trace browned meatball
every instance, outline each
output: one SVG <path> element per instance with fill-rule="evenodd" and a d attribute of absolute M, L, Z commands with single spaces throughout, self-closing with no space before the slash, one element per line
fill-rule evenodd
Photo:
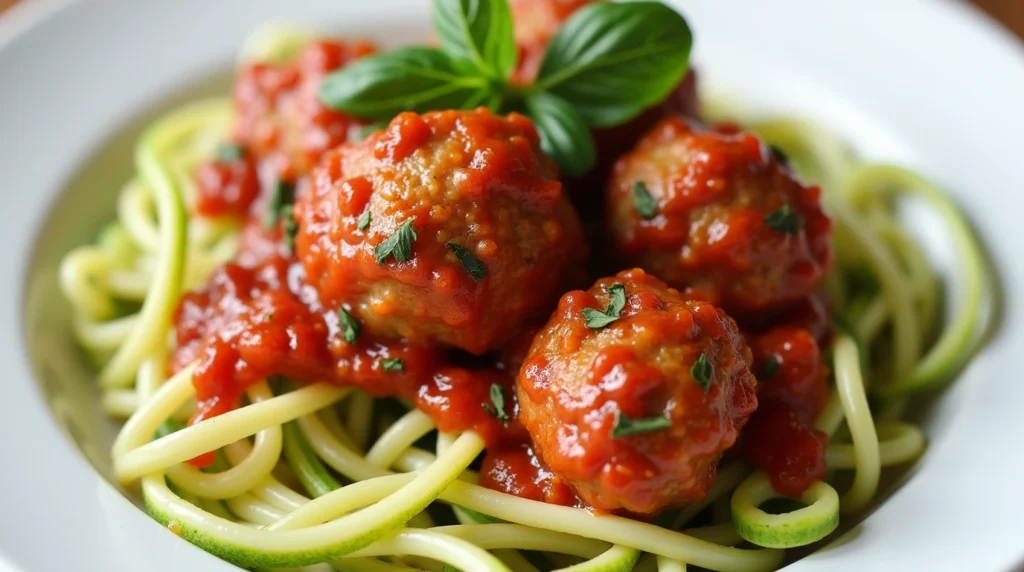
<path fill-rule="evenodd" d="M 726 133 L 704 129 L 679 117 L 667 117 L 652 129 L 633 150 L 618 161 L 607 189 L 607 222 L 615 247 L 624 263 L 640 265 L 676 288 L 692 288 L 732 313 L 741 315 L 773 308 L 805 298 L 815 289 L 829 268 L 832 259 L 830 219 L 822 212 L 819 187 L 801 185 L 784 163 L 779 160 L 752 134 L 736 131 Z"/>
<path fill-rule="evenodd" d="M 714 481 L 721 452 L 732 446 L 749 415 L 756 409 L 756 382 L 749 369 L 751 353 L 733 320 L 709 303 L 689 300 L 644 270 L 631 270 L 598 281 L 590 290 L 565 293 L 553 317 L 535 339 L 516 381 L 521 421 L 529 432 L 536 452 L 548 468 L 573 487 L 584 502 L 602 511 L 624 510 L 641 515 L 701 501 Z"/>
<path fill-rule="evenodd" d="M 603 0 L 510 0 L 510 8 L 514 23 L 515 39 L 519 53 L 518 64 L 513 78 L 516 82 L 525 84 L 533 82 L 540 68 L 548 44 L 566 20 L 582 7 Z"/>
<path fill-rule="evenodd" d="M 359 143 L 346 145 L 327 155 L 313 176 L 313 190 L 298 199 L 295 212 L 300 228 L 295 247 L 312 284 L 328 308 L 343 305 L 373 334 L 457 347 L 478 354 L 500 346 L 534 315 L 551 311 L 567 277 L 580 273 L 586 252 L 578 217 L 564 196 L 553 163 L 540 152 L 537 133 L 528 118 L 515 114 L 503 117 L 481 110 L 399 114 L 386 129 Z"/>

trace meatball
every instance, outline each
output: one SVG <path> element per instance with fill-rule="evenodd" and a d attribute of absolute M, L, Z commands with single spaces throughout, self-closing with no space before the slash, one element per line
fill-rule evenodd
<path fill-rule="evenodd" d="M 517 379 L 519 419 L 530 434 L 534 449 L 546 467 L 574 488 L 584 502 L 601 511 L 623 510 L 638 514 L 651 514 L 666 508 L 691 504 L 704 498 L 715 479 L 719 456 L 736 442 L 738 433 L 757 406 L 755 379 L 749 368 L 751 353 L 733 320 L 710 303 L 689 300 L 645 271 L 637 269 L 599 280 L 590 290 L 565 293 L 553 317 L 535 338 Z"/>
<path fill-rule="evenodd" d="M 519 51 L 519 61 L 513 77 L 514 81 L 525 84 L 531 83 L 536 77 L 541 65 L 548 43 L 565 21 L 578 9 L 600 0 L 510 0 L 510 7 L 514 25 L 515 40 Z"/>
<path fill-rule="evenodd" d="M 292 61 L 280 64 L 260 62 L 247 65 L 241 70 L 234 87 L 236 118 L 234 138 L 245 145 L 267 168 L 268 174 L 276 178 L 291 181 L 309 172 L 325 152 L 347 141 L 350 135 L 362 129 L 366 122 L 323 106 L 318 100 L 317 90 L 324 76 L 351 61 L 374 52 L 373 45 L 363 42 L 318 41 L 309 45 Z"/>
<path fill-rule="evenodd" d="M 664 117 L 631 151 L 617 162 L 606 192 L 606 221 L 616 250 L 624 261 L 642 266 L 676 288 L 692 288 L 737 316 L 771 309 L 807 297 L 819 283 L 832 263 L 831 222 L 821 209 L 819 187 L 803 185 L 773 153 L 752 134 L 741 132 L 724 133 L 701 128 L 680 117 Z"/>
<path fill-rule="evenodd" d="M 567 280 L 581 273 L 586 253 L 579 218 L 564 196 L 553 163 L 540 152 L 538 135 L 528 118 L 515 114 L 503 117 L 481 110 L 399 114 L 385 130 L 329 153 L 313 174 L 312 191 L 300 194 L 294 210 L 300 227 L 295 250 L 327 307 L 346 306 L 371 333 L 460 348 L 478 355 L 501 345 L 537 315 L 551 311 Z"/>

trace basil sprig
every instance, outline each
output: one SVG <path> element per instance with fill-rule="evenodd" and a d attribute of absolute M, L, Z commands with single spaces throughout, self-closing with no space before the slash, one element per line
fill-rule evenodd
<path fill-rule="evenodd" d="M 490 77 L 501 80 L 507 78 L 515 66 L 517 55 L 514 39 L 512 18 L 507 0 L 435 0 L 432 15 L 433 23 L 443 50 L 456 60 L 471 62 L 477 70 Z"/>
<path fill-rule="evenodd" d="M 404 110 L 418 111 L 472 108 L 481 105 L 489 106 L 496 94 L 488 81 L 476 74 L 472 67 L 436 49 L 424 47 L 408 47 L 358 60 L 327 76 L 320 85 L 318 95 L 322 102 L 328 106 L 360 117 L 377 120 L 388 120 Z"/>
<path fill-rule="evenodd" d="M 610 127 L 624 123 L 645 109 L 663 100 L 685 75 L 693 37 L 685 19 L 671 8 L 659 2 L 636 2 L 614 3 L 593 3 L 580 9 L 558 30 L 545 53 L 534 89 L 548 91 L 572 103 L 591 126 Z"/>
<path fill-rule="evenodd" d="M 403 111 L 425 112 L 434 110 L 488 108 L 497 113 L 519 111 L 531 116 L 540 135 L 542 149 L 557 162 L 564 175 L 581 175 L 592 167 L 596 158 L 591 128 L 620 125 L 665 98 L 685 74 L 693 37 L 684 17 L 660 2 L 595 3 L 580 9 L 561 27 L 548 46 L 535 84 L 527 86 L 514 85 L 510 80 L 518 51 L 514 41 L 512 17 L 507 0 L 433 0 L 433 23 L 441 48 L 409 47 L 364 58 L 328 75 L 319 88 L 319 98 L 326 106 L 371 120 L 386 121 Z"/>

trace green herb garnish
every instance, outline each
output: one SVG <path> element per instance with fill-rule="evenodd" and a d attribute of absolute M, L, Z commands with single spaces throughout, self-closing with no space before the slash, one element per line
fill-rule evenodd
<path fill-rule="evenodd" d="M 874 270 L 869 264 L 863 263 L 849 268 L 846 272 L 847 280 L 850 286 L 851 290 L 860 294 L 875 294 L 879 289 L 879 282 Z"/>
<path fill-rule="evenodd" d="M 360 216 L 357 221 L 357 230 L 366 230 L 370 226 L 372 215 L 372 213 L 368 207 Z"/>
<path fill-rule="evenodd" d="M 793 211 L 789 205 L 784 205 L 778 209 L 764 216 L 764 222 L 772 228 L 780 233 L 793 235 L 798 233 L 802 227 L 803 223 L 799 216 Z"/>
<path fill-rule="evenodd" d="M 470 250 L 453 242 L 450 241 L 446 244 L 449 249 L 457 258 L 473 279 L 478 282 L 487 276 L 487 268 L 485 264 L 474 256 Z"/>
<path fill-rule="evenodd" d="M 513 33 L 513 20 L 507 0 L 434 0 L 432 19 L 442 50 L 458 61 L 468 62 L 483 75 L 498 79 L 504 79 L 513 71 L 518 56 Z"/>
<path fill-rule="evenodd" d="M 327 76 L 319 87 L 319 98 L 326 106 L 371 120 L 386 121 L 401 112 L 487 107 L 496 112 L 524 110 L 531 116 L 539 132 L 543 150 L 556 160 L 564 175 L 581 175 L 593 166 L 595 159 L 591 128 L 621 125 L 666 97 L 685 75 L 693 36 L 683 16 L 661 2 L 596 3 L 581 8 L 572 15 L 550 41 L 534 85 L 514 85 L 511 80 L 517 52 L 508 0 L 433 0 L 432 19 L 440 48 L 410 47 L 363 58 Z"/>
<path fill-rule="evenodd" d="M 780 368 L 780 362 L 777 356 L 773 355 L 767 358 L 762 367 L 761 376 L 761 381 L 767 381 L 774 377 Z"/>
<path fill-rule="evenodd" d="M 277 180 L 275 183 L 268 201 L 264 221 L 264 226 L 271 229 L 276 227 L 282 215 L 282 209 L 293 202 L 295 189 L 293 185 L 285 181 Z"/>
<path fill-rule="evenodd" d="M 218 161 L 224 163 L 231 163 L 241 160 L 245 155 L 245 147 L 236 143 L 225 142 L 217 146 L 215 153 Z"/>
<path fill-rule="evenodd" d="M 504 423 L 508 422 L 510 418 L 505 411 L 504 389 L 499 385 L 493 383 L 490 387 L 490 404 L 486 403 L 481 404 L 484 410 L 492 417 Z"/>
<path fill-rule="evenodd" d="M 649 220 L 655 217 L 658 211 L 658 206 L 656 201 L 650 193 L 643 181 L 635 181 L 633 189 L 633 202 L 634 210 L 643 218 Z"/>
<path fill-rule="evenodd" d="M 672 424 L 670 419 L 663 416 L 659 416 L 637 419 L 632 419 L 620 411 L 617 415 L 612 430 L 611 434 L 613 438 L 617 438 L 656 431 L 671 427 Z"/>
<path fill-rule="evenodd" d="M 374 252 L 375 258 L 378 265 L 382 265 L 390 255 L 398 262 L 404 262 L 411 257 L 412 243 L 416 241 L 418 236 L 412 223 L 412 219 L 408 219 L 400 225 L 394 233 L 388 238 L 376 246 Z"/>
<path fill-rule="evenodd" d="M 611 299 L 607 308 L 603 311 L 591 308 L 587 308 L 581 311 L 587 327 L 593 329 L 600 329 L 614 322 L 620 318 L 622 309 L 624 308 L 626 300 L 625 289 L 622 284 L 614 284 L 604 289 L 611 295 Z"/>
<path fill-rule="evenodd" d="M 386 358 L 381 361 L 383 370 L 387 372 L 405 372 L 405 367 L 404 360 L 400 358 Z"/>
<path fill-rule="evenodd" d="M 713 369 L 712 365 L 707 358 L 706 354 L 702 352 L 691 368 L 691 376 L 706 392 L 712 384 Z"/>
<path fill-rule="evenodd" d="M 282 207 L 280 216 L 283 220 L 283 241 L 284 245 L 289 252 L 294 252 L 295 239 L 299 229 L 298 224 L 294 216 L 293 205 L 289 204 Z"/>
<path fill-rule="evenodd" d="M 339 324 L 341 328 L 342 339 L 349 344 L 355 344 L 361 332 L 361 324 L 346 308 L 342 307 L 339 310 Z"/>
<path fill-rule="evenodd" d="M 781 148 L 776 145 L 770 145 L 769 149 L 774 159 L 780 163 L 784 165 L 789 165 L 789 157 Z"/>

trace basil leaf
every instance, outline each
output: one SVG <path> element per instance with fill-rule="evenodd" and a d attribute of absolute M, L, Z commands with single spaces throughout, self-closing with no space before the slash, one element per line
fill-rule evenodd
<path fill-rule="evenodd" d="M 499 385 L 493 383 L 490 387 L 490 398 L 491 404 L 483 403 L 482 406 L 487 414 L 504 423 L 508 422 L 510 418 L 505 411 L 504 389 Z"/>
<path fill-rule="evenodd" d="M 400 358 L 385 358 L 381 360 L 382 368 L 385 372 L 404 372 L 405 368 L 404 359 Z"/>
<path fill-rule="evenodd" d="M 412 254 L 412 244 L 418 239 L 418 235 L 413 224 L 413 219 L 410 218 L 401 224 L 392 235 L 376 246 L 374 250 L 375 261 L 379 265 L 383 265 L 388 257 L 393 257 L 396 262 L 404 262 L 411 258 Z"/>
<path fill-rule="evenodd" d="M 572 105 L 560 97 L 545 92 L 534 92 L 528 94 L 525 100 L 526 107 L 540 135 L 542 150 L 556 162 L 564 175 L 577 176 L 584 174 L 592 168 L 596 160 L 596 154 L 593 141 L 588 125 Z"/>
<path fill-rule="evenodd" d="M 452 241 L 447 242 L 448 249 L 455 255 L 462 265 L 474 280 L 478 282 L 484 279 L 487 275 L 487 268 L 485 264 L 473 255 L 470 250 Z"/>
<path fill-rule="evenodd" d="M 643 181 L 637 181 L 634 183 L 633 192 L 633 204 L 635 212 L 643 218 L 647 220 L 653 219 L 658 213 L 658 206 L 657 202 L 650 193 Z"/>
<path fill-rule="evenodd" d="M 339 323 L 343 340 L 350 344 L 355 344 L 361 332 L 362 326 L 360 322 L 347 310 L 343 307 L 339 307 Z"/>
<path fill-rule="evenodd" d="M 702 388 L 706 393 L 712 384 L 713 368 L 705 353 L 702 352 L 694 363 L 691 368 L 691 376 Z"/>
<path fill-rule="evenodd" d="M 480 71 L 492 78 L 502 80 L 509 76 L 516 63 L 517 51 L 513 35 L 513 21 L 507 0 L 433 0 L 432 18 L 442 49 L 454 59 L 470 62 Z"/>
<path fill-rule="evenodd" d="M 294 253 L 295 249 L 295 240 L 299 229 L 297 221 L 294 216 L 294 206 L 290 204 L 284 206 L 281 210 L 281 217 L 284 221 L 283 226 L 283 244 L 288 251 Z"/>
<path fill-rule="evenodd" d="M 692 41 L 692 35 L 685 18 L 661 2 L 645 2 L 595 3 L 578 10 L 558 31 L 548 47 L 533 90 L 550 92 L 571 103 L 591 126 L 602 127 L 618 125 L 634 117 L 641 111 L 663 100 L 682 79 L 687 67 Z"/>
<path fill-rule="evenodd" d="M 767 381 L 774 377 L 777 373 L 781 365 L 778 357 L 774 355 L 770 355 L 765 361 L 763 365 L 761 374 L 759 381 Z"/>
<path fill-rule="evenodd" d="M 635 419 L 630 418 L 620 411 L 615 419 L 611 434 L 613 438 L 617 438 L 657 431 L 671 427 L 672 423 L 670 419 L 663 416 Z"/>
<path fill-rule="evenodd" d="M 616 321 L 621 317 L 621 313 L 625 306 L 626 300 L 625 289 L 622 284 L 614 284 L 604 289 L 611 295 L 608 307 L 603 311 L 592 308 L 586 308 L 582 310 L 582 315 L 588 328 L 595 329 L 600 329 Z"/>
<path fill-rule="evenodd" d="M 466 109 L 481 105 L 497 105 L 494 89 L 489 81 L 475 74 L 440 50 L 423 47 L 409 47 L 361 59 L 327 76 L 320 85 L 318 95 L 321 102 L 330 108 L 368 119 L 387 120 L 404 111 L 423 112 L 442 109 Z"/>
<path fill-rule="evenodd" d="M 794 235 L 799 233 L 803 226 L 803 221 L 795 211 L 794 212 L 788 204 L 781 207 L 763 217 L 764 222 L 773 229 L 780 233 L 785 234 Z"/>
<path fill-rule="evenodd" d="M 615 283 L 604 289 L 612 296 L 607 309 L 607 314 L 619 317 L 626 304 L 626 295 L 624 285 Z"/>
<path fill-rule="evenodd" d="M 270 194 L 264 216 L 264 226 L 269 229 L 275 228 L 283 214 L 282 209 L 294 201 L 295 187 L 291 183 L 281 180 L 276 180 Z"/>
<path fill-rule="evenodd" d="M 357 221 L 357 230 L 366 230 L 370 226 L 372 218 L 372 213 L 367 205 L 365 212 L 361 214 Z"/>

